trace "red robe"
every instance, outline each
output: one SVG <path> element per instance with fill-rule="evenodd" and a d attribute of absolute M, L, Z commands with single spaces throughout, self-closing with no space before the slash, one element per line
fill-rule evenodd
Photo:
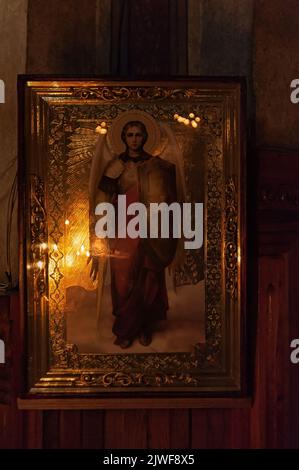
<path fill-rule="evenodd" d="M 113 333 L 121 340 L 133 340 L 140 332 L 151 329 L 155 322 L 165 319 L 168 308 L 168 300 L 165 279 L 165 269 L 159 265 L 147 254 L 145 246 L 147 239 L 133 239 L 128 237 L 126 238 L 117 238 L 113 240 L 114 253 L 110 259 L 111 273 L 111 290 L 113 310 L 115 317 L 115 321 L 113 327 Z M 126 193 L 126 200 L 127 206 L 132 203 L 140 201 L 137 187 L 133 186 Z M 135 216 L 127 216 L 127 224 L 130 219 Z"/>

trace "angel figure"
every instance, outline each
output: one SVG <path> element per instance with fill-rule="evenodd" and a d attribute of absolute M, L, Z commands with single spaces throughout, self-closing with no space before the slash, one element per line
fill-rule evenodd
<path fill-rule="evenodd" d="M 129 111 L 122 114 L 108 135 L 99 135 L 91 167 L 89 187 L 90 194 L 91 276 L 94 281 L 98 276 L 99 290 L 99 305 L 104 285 L 103 278 L 109 274 L 110 282 L 112 308 L 114 317 L 113 332 L 116 338 L 114 343 L 124 349 L 130 347 L 137 337 L 143 346 L 151 344 L 156 322 L 165 320 L 169 306 L 164 270 L 174 262 L 178 244 L 175 238 L 131 238 L 127 236 L 123 238 L 116 235 L 114 239 L 98 240 L 95 235 L 95 207 L 101 200 L 115 204 L 118 195 L 126 195 L 126 205 L 136 202 L 141 202 L 147 207 L 154 202 L 171 204 L 179 199 L 178 182 L 180 171 L 174 163 L 177 156 L 169 156 L 169 149 L 155 156 L 144 148 L 153 149 L 157 146 L 157 139 L 162 127 L 168 142 L 175 137 L 167 125 L 160 125 L 147 113 L 140 111 Z M 126 150 L 113 153 L 111 142 L 115 137 Z M 127 224 L 132 216 L 126 215 Z"/>

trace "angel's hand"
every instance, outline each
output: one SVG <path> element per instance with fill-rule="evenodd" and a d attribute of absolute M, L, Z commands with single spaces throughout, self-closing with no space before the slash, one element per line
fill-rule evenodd
<path fill-rule="evenodd" d="M 95 281 L 97 279 L 99 268 L 99 258 L 95 256 L 89 256 L 87 262 L 88 265 L 91 261 L 90 278 L 93 280 L 91 281 Z"/>

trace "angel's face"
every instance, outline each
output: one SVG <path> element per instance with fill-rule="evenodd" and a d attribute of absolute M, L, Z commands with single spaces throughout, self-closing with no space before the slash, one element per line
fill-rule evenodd
<path fill-rule="evenodd" d="M 143 134 L 140 128 L 136 126 L 133 126 L 128 128 L 125 134 L 125 141 L 128 148 L 128 149 L 134 153 L 139 151 L 142 150 L 144 138 Z"/>

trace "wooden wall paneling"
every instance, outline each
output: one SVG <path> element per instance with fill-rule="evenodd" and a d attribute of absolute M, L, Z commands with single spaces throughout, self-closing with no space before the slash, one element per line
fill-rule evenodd
<path fill-rule="evenodd" d="M 107 410 L 105 413 L 105 443 L 104 447 L 107 449 L 120 448 L 125 448 L 124 439 L 124 433 L 126 432 L 125 425 L 125 412 L 116 410 Z"/>
<path fill-rule="evenodd" d="M 260 272 L 259 293 L 260 297 L 257 360 L 256 393 L 254 407 L 252 413 L 252 447 L 263 447 L 270 448 L 285 447 L 289 436 L 288 427 L 289 391 L 289 329 L 288 306 L 288 256 L 284 254 L 270 256 L 264 256 L 260 258 Z"/>
<path fill-rule="evenodd" d="M 43 411 L 43 448 L 48 449 L 59 449 L 60 445 L 60 432 L 59 419 L 60 411 Z"/>
<path fill-rule="evenodd" d="M 3 433 L 2 438 L 7 448 L 22 448 L 24 443 L 23 440 L 23 414 L 18 411 L 17 406 L 17 398 L 20 392 L 23 373 L 22 365 L 23 363 L 22 350 L 23 338 L 22 323 L 19 316 L 20 311 L 19 298 L 18 294 L 15 292 L 5 296 L 0 296 L 0 337 L 5 341 L 5 364 L 0 364 L 0 404 L 6 405 L 9 408 L 3 407 L 2 423 Z"/>
<path fill-rule="evenodd" d="M 59 447 L 63 449 L 65 448 L 72 449 L 82 448 L 82 436 L 81 432 L 82 428 L 82 411 L 77 411 L 61 410 L 60 413 L 59 442 Z"/>
<path fill-rule="evenodd" d="M 280 302 L 279 295 L 280 284 L 282 265 L 282 261 L 281 257 L 268 258 L 263 259 L 261 274 L 261 290 L 260 295 L 265 297 L 264 307 L 265 311 L 261 310 L 260 314 L 264 319 L 266 326 L 266 334 L 264 337 L 264 352 L 262 360 L 266 360 L 266 375 L 265 379 L 266 395 L 266 401 L 264 405 L 266 408 L 266 447 L 276 448 L 277 442 L 278 434 L 277 423 L 277 412 L 276 403 L 278 379 L 277 372 L 277 359 L 278 325 L 280 312 L 279 307 Z"/>
<path fill-rule="evenodd" d="M 207 420 L 207 448 L 212 449 L 224 449 L 230 447 L 229 437 L 229 426 L 230 410 L 212 409 L 209 412 Z"/>
<path fill-rule="evenodd" d="M 263 359 L 263 347 L 264 339 L 266 336 L 266 330 L 260 314 L 259 313 L 257 326 L 257 337 L 255 365 L 254 390 L 253 389 L 254 400 L 253 407 L 251 411 L 250 422 L 251 431 L 250 434 L 250 446 L 255 449 L 258 448 L 264 448 L 266 444 L 266 410 L 265 406 L 266 400 L 266 390 L 265 383 L 266 371 L 265 373 L 266 365 Z M 265 301 L 264 298 L 259 296 L 259 312 L 265 311 L 264 305 Z M 261 284 L 261 261 L 259 264 L 259 279 Z M 261 292 L 261 288 L 259 285 L 259 292 Z"/>
<path fill-rule="evenodd" d="M 229 440 L 230 444 L 229 447 L 235 449 L 246 449 L 250 448 L 250 411 L 249 407 L 244 409 L 234 409 L 230 410 L 229 423 L 228 421 L 229 429 Z"/>
<path fill-rule="evenodd" d="M 283 413 L 286 413 L 287 401 L 287 396 L 282 389 L 283 385 L 281 385 L 283 371 L 288 370 L 288 361 L 284 354 L 282 363 L 281 358 L 282 351 L 280 347 L 285 341 L 284 350 L 288 342 L 286 330 L 288 322 L 287 305 L 281 309 L 282 297 L 283 278 L 286 274 L 285 260 L 280 248 L 274 245 L 273 234 L 268 230 L 260 240 L 260 247 L 261 255 L 259 259 L 259 311 L 257 331 L 257 344 L 255 365 L 256 369 L 254 392 L 254 404 L 251 414 L 251 447 L 256 448 L 276 447 L 278 443 L 278 417 L 281 407 L 278 401 L 285 400 Z M 276 240 L 284 239 L 283 234 L 280 233 Z"/>
<path fill-rule="evenodd" d="M 199 449 L 207 447 L 207 428 L 208 416 L 209 410 L 201 409 L 197 410 L 192 410 L 191 413 L 191 427 L 190 425 L 191 431 L 191 448 Z"/>
<path fill-rule="evenodd" d="M 173 409 L 170 413 L 170 448 L 180 448 L 182 449 L 190 447 L 190 419 L 191 411 L 187 409 L 177 410 Z"/>
<path fill-rule="evenodd" d="M 147 448 L 147 414 L 146 410 L 128 410 L 124 411 L 110 410 L 105 411 L 105 448 L 118 448 L 122 449 L 127 448 Z"/>
<path fill-rule="evenodd" d="M 112 72 L 111 67 L 111 47 L 112 27 L 111 16 L 112 0 L 96 0 L 96 16 L 95 21 L 96 25 L 95 44 L 95 73 L 99 75 L 108 75 Z"/>
<path fill-rule="evenodd" d="M 27 411 L 23 413 L 24 441 L 24 447 L 28 449 L 43 449 L 43 411 Z"/>
<path fill-rule="evenodd" d="M 9 296 L 0 296 L 0 339 L 4 340 L 5 346 L 5 363 L 0 365 L 0 404 L 11 404 L 11 380 L 12 370 L 11 366 L 12 356 L 11 333 L 9 313 L 10 311 L 10 300 Z"/>
<path fill-rule="evenodd" d="M 148 448 L 165 449 L 170 448 L 171 443 L 170 436 L 170 417 L 173 410 L 166 410 L 148 410 Z"/>
<path fill-rule="evenodd" d="M 264 436 L 261 447 L 275 448 L 280 447 L 299 447 L 294 438 L 298 432 L 299 408 L 296 404 L 299 391 L 299 379 L 298 374 L 293 374 L 293 369 L 290 360 L 290 340 L 296 332 L 298 322 L 299 298 L 298 294 L 299 234 L 299 152 L 280 149 L 265 149 L 259 151 L 259 248 L 260 254 L 259 299 L 259 322 L 261 331 L 258 331 L 258 341 L 260 345 L 257 358 L 257 368 L 262 372 L 258 388 L 263 394 L 259 409 L 266 414 Z M 255 419 L 251 423 L 257 422 L 258 416 L 255 404 L 252 416 L 256 413 Z"/>
<path fill-rule="evenodd" d="M 188 74 L 188 4 L 188 0 L 172 0 L 169 4 L 169 11 L 168 15 L 169 21 L 169 37 L 168 41 L 170 58 L 169 59 L 169 73 L 172 75 L 179 75 L 183 76 Z"/>
<path fill-rule="evenodd" d="M 289 339 L 288 343 L 290 344 L 292 340 L 299 337 L 299 280 L 298 276 L 299 258 L 299 228 L 296 241 L 290 254 L 289 292 L 290 294 L 289 302 L 290 318 Z M 289 394 L 288 398 L 289 402 L 289 426 L 288 433 L 290 437 L 289 442 L 289 447 L 299 449 L 299 368 L 299 364 L 292 364 L 289 360 Z M 289 348 L 289 355 L 291 351 Z"/>
<path fill-rule="evenodd" d="M 104 448 L 104 435 L 105 431 L 104 426 L 104 418 L 105 412 L 100 410 L 83 410 L 82 413 L 82 448 L 89 449 L 93 448 L 96 449 L 100 449 Z"/>
<path fill-rule="evenodd" d="M 277 279 L 274 293 L 272 312 L 270 312 L 270 304 L 268 309 L 271 328 L 269 332 L 269 346 L 269 352 L 268 356 L 269 364 L 268 394 L 269 398 L 267 403 L 268 407 L 267 413 L 269 417 L 273 415 L 273 423 L 269 419 L 270 430 L 267 428 L 267 435 L 268 439 L 267 448 L 282 448 L 290 446 L 288 442 L 290 437 L 288 430 L 289 414 L 289 371 L 290 367 L 289 350 L 289 323 L 290 319 L 289 310 L 289 271 L 291 247 L 294 241 L 293 239 L 287 252 L 280 256 L 279 264 L 276 275 Z"/>
<path fill-rule="evenodd" d="M 110 70 L 107 72 L 117 76 L 127 76 L 129 72 L 128 56 L 129 46 L 128 48 L 129 36 L 129 16 L 130 2 L 127 0 L 111 0 L 111 28 L 107 32 L 111 39 L 110 62 Z"/>
<path fill-rule="evenodd" d="M 10 448 L 10 441 L 9 437 L 11 427 L 9 425 L 9 415 L 10 409 L 8 405 L 0 405 L 0 449 Z"/>
<path fill-rule="evenodd" d="M 129 68 L 131 76 L 161 75 L 167 76 L 170 72 L 169 28 L 169 0 L 140 0 L 137 2 L 130 0 L 130 18 L 129 41 Z"/>

